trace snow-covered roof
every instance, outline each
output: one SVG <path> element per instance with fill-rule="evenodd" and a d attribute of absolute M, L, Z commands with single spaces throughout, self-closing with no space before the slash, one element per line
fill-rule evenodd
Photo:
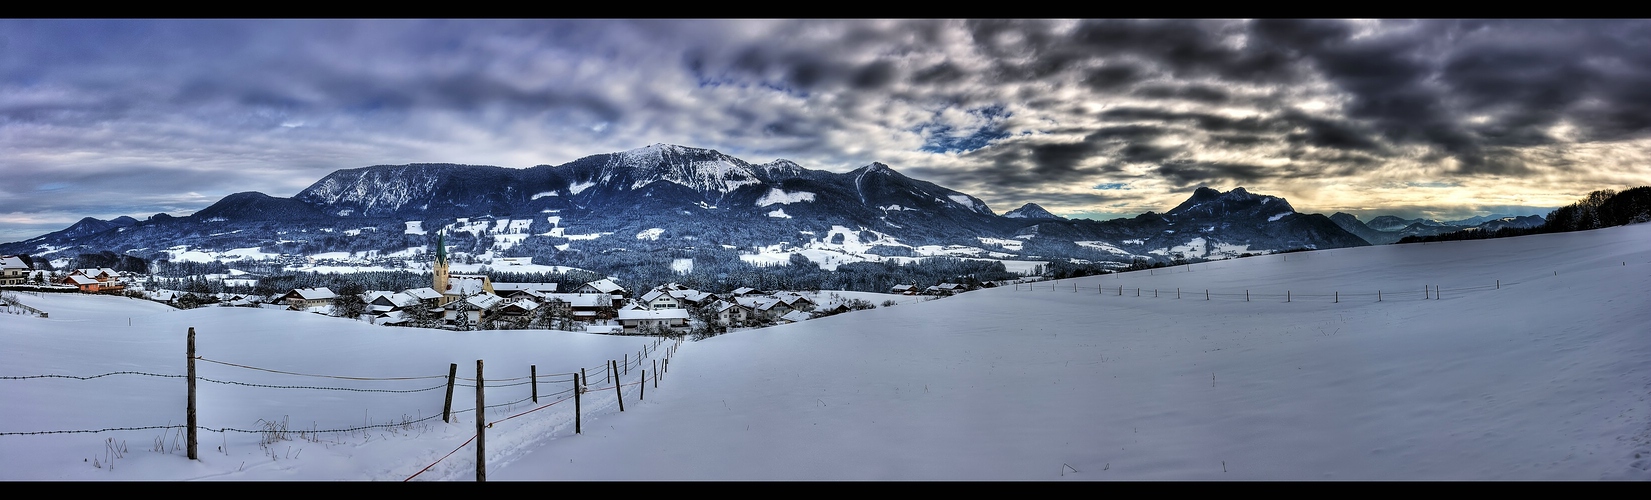
<path fill-rule="evenodd" d="M 449 295 L 460 295 L 467 296 L 485 292 L 490 280 L 484 275 L 451 275 L 448 279 L 448 289 L 442 293 Z"/>
<path fill-rule="evenodd" d="M 586 283 L 586 285 L 602 293 L 606 293 L 610 294 L 618 292 L 622 292 L 626 290 L 609 279 L 603 279 Z"/>
<path fill-rule="evenodd" d="M 10 270 L 13 269 L 21 269 L 26 270 L 30 268 L 23 263 L 22 259 L 18 257 L 5 257 L 0 260 L 0 269 Z"/>
<path fill-rule="evenodd" d="M 404 324 L 410 322 L 411 318 L 403 311 L 393 311 L 391 312 L 383 313 L 380 320 L 375 321 L 379 324 L 390 325 L 395 325 Z"/>
<path fill-rule="evenodd" d="M 669 292 L 672 296 L 680 300 L 696 303 L 701 303 L 714 297 L 712 294 L 691 289 L 685 289 Z"/>
<path fill-rule="evenodd" d="M 503 299 L 496 295 L 488 293 L 482 293 L 465 298 L 466 302 L 480 309 L 485 309 L 489 308 Z"/>
<path fill-rule="evenodd" d="M 442 294 L 430 287 L 423 287 L 421 288 L 416 288 L 403 291 L 402 293 L 420 300 L 432 300 L 439 299 Z"/>
<path fill-rule="evenodd" d="M 76 269 L 70 273 L 75 274 L 84 275 L 92 277 L 96 277 L 100 275 L 104 275 L 108 277 L 117 277 L 121 275 L 118 272 L 110 268 L 85 268 L 81 269 Z"/>
<path fill-rule="evenodd" d="M 317 288 L 298 288 L 293 290 L 289 295 L 293 294 L 297 294 L 300 299 L 307 300 L 317 300 L 332 299 L 336 297 L 336 293 L 325 287 Z"/>
<path fill-rule="evenodd" d="M 612 304 L 612 296 L 605 294 L 567 293 L 544 294 L 544 300 L 558 300 L 568 303 L 570 307 L 586 308 L 599 307 Z"/>
<path fill-rule="evenodd" d="M 744 297 L 736 297 L 735 299 L 739 304 L 752 309 L 760 311 L 771 311 L 774 307 L 785 304 L 780 300 L 772 297 L 752 297 L 746 296 Z"/>
<path fill-rule="evenodd" d="M 621 321 L 630 320 L 656 320 L 677 319 L 686 320 L 690 317 L 688 311 L 684 309 L 637 310 L 628 309 L 618 311 L 617 315 L 617 319 Z"/>
<path fill-rule="evenodd" d="M 783 321 L 792 322 L 800 322 L 811 318 L 810 313 L 798 310 L 793 310 L 779 317 L 779 319 Z"/>
<path fill-rule="evenodd" d="M 504 308 L 514 308 L 523 311 L 532 311 L 540 306 L 539 303 L 529 299 L 524 299 L 508 303 Z"/>
<path fill-rule="evenodd" d="M 495 292 L 501 295 L 505 295 L 509 292 L 529 291 L 541 293 L 555 293 L 558 288 L 558 283 L 504 283 L 496 282 L 492 284 Z"/>
<path fill-rule="evenodd" d="M 670 297 L 670 295 L 665 291 L 656 288 L 647 292 L 640 297 L 640 300 L 647 303 L 650 303 L 663 297 Z"/>
<path fill-rule="evenodd" d="M 776 295 L 776 298 L 789 306 L 794 306 L 801 301 L 811 304 L 815 302 L 805 297 L 795 293 L 789 292 L 785 292 Z"/>
<path fill-rule="evenodd" d="M 715 304 L 715 310 L 719 313 L 727 311 L 736 308 L 742 308 L 750 311 L 750 307 L 735 302 L 723 301 L 718 300 Z"/>

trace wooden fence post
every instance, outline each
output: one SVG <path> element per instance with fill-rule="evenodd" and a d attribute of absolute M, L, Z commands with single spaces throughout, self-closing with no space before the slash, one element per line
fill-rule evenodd
<path fill-rule="evenodd" d="M 625 411 L 624 409 L 621 386 L 618 379 L 617 372 L 618 372 L 617 361 L 610 359 L 610 368 L 616 373 L 614 380 L 616 398 L 618 401 L 619 407 L 621 412 Z"/>
<path fill-rule="evenodd" d="M 195 333 L 194 327 L 189 327 L 187 341 L 187 352 L 188 396 L 186 417 L 187 423 L 187 458 L 191 460 L 198 460 L 197 409 L 196 372 L 195 363 L 196 356 Z"/>
<path fill-rule="evenodd" d="M 654 385 L 657 390 L 658 377 L 659 378 L 658 360 L 653 360 L 653 368 L 655 369 L 656 375 L 654 379 Z"/>
<path fill-rule="evenodd" d="M 624 374 L 628 374 L 628 353 L 624 353 L 622 358 L 623 362 L 621 366 L 623 366 Z"/>
<path fill-rule="evenodd" d="M 443 416 L 444 423 L 450 423 L 450 418 L 456 375 L 456 363 L 450 363 L 450 370 L 447 382 L 447 388 L 445 401 L 444 405 Z"/>
<path fill-rule="evenodd" d="M 646 369 L 640 369 L 641 377 L 641 382 L 639 385 L 639 401 L 645 400 L 645 391 L 647 384 Z"/>
<path fill-rule="evenodd" d="M 483 361 L 478 359 L 476 363 L 476 427 L 477 431 L 476 444 L 476 480 L 484 483 L 486 479 L 485 456 L 485 431 L 486 427 L 483 370 Z"/>
<path fill-rule="evenodd" d="M 576 434 L 582 433 L 580 409 L 581 403 L 580 397 L 584 390 L 581 373 L 573 373 L 574 389 L 575 411 Z"/>
<path fill-rule="evenodd" d="M 536 365 L 530 365 L 531 398 L 532 402 L 536 404 L 538 401 L 537 386 Z"/>

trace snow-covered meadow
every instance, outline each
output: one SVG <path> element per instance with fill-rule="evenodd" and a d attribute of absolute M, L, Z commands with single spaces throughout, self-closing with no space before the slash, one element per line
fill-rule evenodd
<path fill-rule="evenodd" d="M 1651 479 L 1651 224 L 1601 230 L 1476 241 L 1367 247 L 1261 256 L 1180 267 L 996 288 L 683 343 L 671 358 L 670 372 L 640 400 L 630 391 L 620 414 L 610 388 L 587 395 L 583 435 L 573 435 L 569 402 L 503 421 L 538 406 L 522 403 L 488 412 L 487 465 L 489 480 L 611 479 L 806 480 L 1400 480 Z M 603 388 L 597 366 L 652 345 L 652 339 L 544 331 L 451 332 L 379 327 L 346 320 L 274 310 L 211 308 L 181 311 L 130 299 L 49 294 L 19 298 L 51 316 L 0 315 L 0 376 L 91 375 L 122 371 L 182 374 L 185 330 L 194 325 L 202 358 L 289 372 L 364 377 L 444 375 L 450 362 L 467 378 L 484 358 L 489 381 L 525 377 L 530 363 L 544 376 L 588 367 L 594 387 Z M 437 462 L 415 480 L 473 480 L 474 414 L 364 431 L 288 436 L 261 446 L 258 433 L 201 431 L 201 460 L 191 461 L 171 448 L 176 430 L 27 435 L 8 433 L 177 424 L 184 420 L 185 381 L 135 374 L 90 379 L 0 379 L 0 479 L 402 480 Z M 203 383 L 199 395 L 201 427 L 257 429 L 261 422 L 287 421 L 291 431 L 391 424 L 440 412 L 442 392 L 378 393 Z M 437 384 L 428 379 L 374 382 L 304 377 L 201 362 L 201 377 L 253 384 L 418 389 Z M 489 389 L 488 404 L 526 398 L 525 385 Z M 454 408 L 474 407 L 474 391 L 459 390 Z M 125 449 L 109 468 L 110 439 Z"/>

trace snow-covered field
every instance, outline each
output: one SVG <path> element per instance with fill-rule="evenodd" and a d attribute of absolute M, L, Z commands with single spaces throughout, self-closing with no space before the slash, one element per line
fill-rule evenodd
<path fill-rule="evenodd" d="M 645 402 L 629 391 L 619 414 L 610 387 L 585 399 L 584 435 L 573 435 L 567 402 L 509 420 L 532 404 L 488 412 L 489 480 L 807 480 L 1428 480 L 1651 480 L 1651 223 L 1603 230 L 1489 240 L 1356 248 L 1273 255 L 1105 276 L 1016 285 L 721 336 L 681 346 L 657 390 L 650 383 Z M 525 376 L 530 363 L 543 375 L 591 366 L 593 386 L 602 388 L 596 365 L 640 350 L 649 339 L 538 331 L 464 333 L 387 328 L 285 311 L 211 308 L 183 311 L 127 299 L 65 295 L 21 296 L 24 303 L 50 312 L 50 319 L 0 314 L 0 376 L 91 375 L 120 371 L 181 374 L 185 328 L 196 326 L 203 358 L 291 372 L 370 377 L 445 375 L 447 363 L 458 363 L 460 377 L 474 377 L 475 359 L 485 359 L 489 381 Z M 13 435 L 5 433 L 176 424 L 184 419 L 183 379 L 112 374 L 96 379 L 0 379 L 0 479 L 401 480 L 458 448 L 418 480 L 472 480 L 474 415 L 392 429 L 296 436 L 261 447 L 255 434 L 202 431 L 199 462 L 169 449 L 177 431 L 143 430 L 80 434 Z M 259 420 L 288 419 L 291 430 L 339 428 L 430 416 L 441 408 L 441 392 L 371 393 L 201 384 L 201 426 L 259 429 Z M 407 389 L 435 385 L 432 381 L 370 382 L 293 376 L 201 362 L 202 377 L 258 384 Z M 525 398 L 525 385 L 489 389 L 488 404 Z M 126 452 L 108 468 L 108 438 L 125 444 Z M 474 390 L 459 390 L 454 407 L 474 407 Z"/>

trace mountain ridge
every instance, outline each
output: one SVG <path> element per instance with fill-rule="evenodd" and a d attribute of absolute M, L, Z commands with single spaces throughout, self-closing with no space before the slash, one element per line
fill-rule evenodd
<path fill-rule="evenodd" d="M 248 192 L 233 194 L 190 216 L 127 220 L 124 229 L 89 219 L 63 231 L 0 246 L 0 252 L 21 253 L 110 250 L 172 256 L 161 249 L 183 246 L 222 250 L 251 247 L 315 253 L 379 249 L 380 254 L 427 244 L 429 228 L 466 228 L 459 252 L 494 256 L 525 254 L 553 259 L 565 252 L 602 252 L 632 248 L 704 252 L 708 243 L 726 249 L 776 248 L 775 252 L 834 251 L 874 260 L 878 254 L 1112 263 L 1214 259 L 1298 249 L 1369 245 L 1322 215 L 1297 213 L 1284 198 L 1252 193 L 1241 187 L 1225 192 L 1202 186 L 1171 211 L 1109 221 L 1066 220 L 1031 202 L 1000 216 L 978 197 L 905 175 L 887 164 L 874 161 L 848 172 L 813 171 L 784 158 L 759 165 L 709 149 L 655 144 L 631 150 L 591 155 L 562 164 L 516 169 L 482 165 L 419 163 L 334 170 L 289 199 Z M 858 231 L 858 243 L 833 235 L 842 231 Z M 606 234 L 636 235 L 635 240 L 597 239 Z M 313 231 L 331 234 L 296 239 L 289 234 Z M 474 225 L 495 220 L 498 227 Z"/>

